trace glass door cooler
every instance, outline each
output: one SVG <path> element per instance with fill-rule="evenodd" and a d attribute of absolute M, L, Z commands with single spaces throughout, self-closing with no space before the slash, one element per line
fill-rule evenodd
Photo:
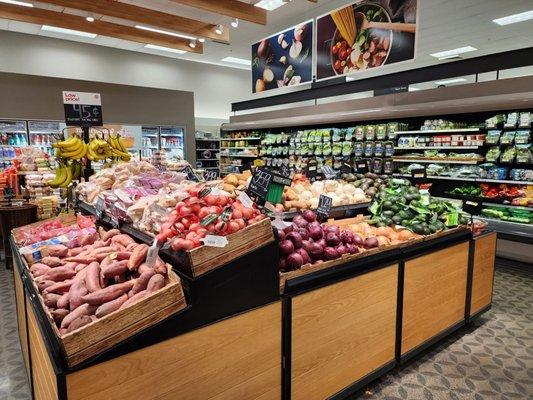
<path fill-rule="evenodd" d="M 0 120 L 0 169 L 4 169 L 10 167 L 14 158 L 16 157 L 17 149 L 28 145 L 28 141 L 27 126 L 25 121 L 11 120 Z"/>
<path fill-rule="evenodd" d="M 160 148 L 165 151 L 167 160 L 175 159 L 179 160 L 183 160 L 185 158 L 184 151 L 184 128 L 177 126 L 160 126 Z"/>
<path fill-rule="evenodd" d="M 60 122 L 52 121 L 28 121 L 29 140 L 29 144 L 40 149 L 51 156 L 55 155 L 54 154 L 54 149 L 52 148 L 52 144 L 55 140 L 53 136 L 61 133 L 62 127 Z"/>
<path fill-rule="evenodd" d="M 142 126 L 142 135 L 141 158 L 152 158 L 153 152 L 159 149 L 159 126 Z"/>

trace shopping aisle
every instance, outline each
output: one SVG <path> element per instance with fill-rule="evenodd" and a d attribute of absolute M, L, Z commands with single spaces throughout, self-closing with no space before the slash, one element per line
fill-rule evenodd
<path fill-rule="evenodd" d="M 400 399 L 485 400 L 530 399 L 533 394 L 533 306 L 533 275 L 528 275 L 523 272 L 497 269 L 496 273 L 493 309 L 482 318 L 467 332 L 459 332 L 443 342 L 431 352 L 402 370 L 390 373 L 354 398 L 387 400 Z M 0 265 L 0 399 L 31 399 L 25 373 L 18 339 L 12 275 Z"/>

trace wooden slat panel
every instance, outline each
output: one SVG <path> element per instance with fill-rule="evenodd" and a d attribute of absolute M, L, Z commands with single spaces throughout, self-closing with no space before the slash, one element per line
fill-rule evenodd
<path fill-rule="evenodd" d="M 26 321 L 26 304 L 24 294 L 24 289 L 22 281 L 20 275 L 17 270 L 16 266 L 13 267 L 14 277 L 14 282 L 16 302 L 18 329 L 21 348 L 22 352 L 27 375 L 29 378 L 30 374 L 28 347 L 27 326 Z"/>
<path fill-rule="evenodd" d="M 473 271 L 471 304 L 470 315 L 475 314 L 476 312 L 489 305 L 492 301 L 493 282 L 496 251 L 497 234 L 495 233 L 475 239 L 475 247 Z"/>
<path fill-rule="evenodd" d="M 87 21 L 82 17 L 43 9 L 23 7 L 0 3 L 0 18 L 13 20 L 37 24 L 50 25 L 63 28 L 77 30 L 95 34 L 117 38 L 147 44 L 153 44 L 196 53 L 203 53 L 203 44 L 198 42 L 194 50 L 188 46 L 188 40 L 138 29 L 133 27 L 96 20 L 92 23 Z"/>
<path fill-rule="evenodd" d="M 143 400 L 153 399 L 164 400 L 178 399 L 183 400 L 226 400 L 279 399 L 281 394 L 281 304 L 279 302 L 245 313 L 117 358 L 74 373 L 67 376 L 68 400 L 92 399 L 115 400 L 139 398 L 141 392 Z"/>
<path fill-rule="evenodd" d="M 229 43 L 229 29 L 225 28 L 223 34 L 219 35 L 214 32 L 216 25 L 203 22 L 138 6 L 111 0 L 78 0 L 74 2 L 71 0 L 40 0 L 41 3 L 46 3 L 86 11 L 91 13 L 105 15 L 150 25 L 171 30 L 175 30 L 185 33 L 207 38 L 224 43 Z"/>
<path fill-rule="evenodd" d="M 259 24 L 266 25 L 267 21 L 267 15 L 266 10 L 256 7 L 251 4 L 244 3 L 237 0 L 171 0 L 169 1 L 205 10 L 211 12 L 224 15 Z"/>
<path fill-rule="evenodd" d="M 27 300 L 26 304 L 28 321 L 29 338 L 33 378 L 32 384 L 34 388 L 35 400 L 57 400 L 58 395 L 57 386 L 57 379 L 37 323 L 31 304 Z"/>
<path fill-rule="evenodd" d="M 396 264 L 366 274 L 295 297 L 292 306 L 292 400 L 323 399 L 330 396 L 395 358 L 395 342 L 398 268 Z"/>
<path fill-rule="evenodd" d="M 468 243 L 462 243 L 409 261 L 405 262 L 402 331 L 402 355 L 441 332 L 464 319 L 468 262 Z"/>

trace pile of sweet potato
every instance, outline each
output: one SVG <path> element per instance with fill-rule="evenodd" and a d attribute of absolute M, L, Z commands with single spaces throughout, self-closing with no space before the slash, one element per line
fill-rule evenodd
<path fill-rule="evenodd" d="M 47 255 L 29 268 L 49 313 L 59 328 L 60 335 L 66 334 L 120 309 L 124 309 L 139 300 L 165 286 L 167 271 L 167 265 L 158 257 L 153 268 L 144 264 L 150 246 L 136 243 L 129 235 L 121 234 L 119 230 L 114 229 L 109 231 L 100 230 L 99 234 L 83 246 L 70 249 L 62 245 L 48 246 Z"/>

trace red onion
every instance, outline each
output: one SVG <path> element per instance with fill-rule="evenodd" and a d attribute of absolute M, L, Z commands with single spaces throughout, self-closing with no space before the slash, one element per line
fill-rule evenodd
<path fill-rule="evenodd" d="M 339 237 L 336 233 L 330 232 L 326 234 L 326 242 L 328 246 L 334 246 L 332 247 L 339 245 L 341 241 Z"/>
<path fill-rule="evenodd" d="M 283 230 L 277 229 L 275 229 L 275 230 L 277 237 L 278 242 L 285 240 L 286 234 Z"/>
<path fill-rule="evenodd" d="M 309 223 L 308 222 L 304 217 L 300 215 L 297 215 L 293 218 L 292 223 L 297 226 L 295 227 L 301 228 L 305 228 L 307 227 Z"/>
<path fill-rule="evenodd" d="M 311 261 L 311 259 L 308 253 L 304 248 L 299 248 L 301 249 L 297 249 L 295 252 L 301 255 L 303 259 L 303 262 L 304 264 L 312 262 Z"/>
<path fill-rule="evenodd" d="M 315 260 L 321 258 L 323 254 L 323 248 L 325 248 L 318 243 L 311 243 L 310 248 L 307 250 L 309 255 Z"/>
<path fill-rule="evenodd" d="M 350 254 L 357 254 L 359 251 L 358 247 L 355 244 L 349 243 L 345 245 L 347 249 Z"/>
<path fill-rule="evenodd" d="M 324 258 L 328 260 L 332 260 L 338 258 L 340 256 L 337 250 L 333 247 L 327 247 L 325 248 L 324 249 Z"/>
<path fill-rule="evenodd" d="M 308 234 L 312 239 L 317 240 L 321 239 L 323 236 L 323 232 L 322 227 L 314 225 L 313 227 L 311 223 L 308 228 Z"/>
<path fill-rule="evenodd" d="M 286 255 L 290 254 L 294 252 L 294 246 L 291 240 L 284 240 L 283 241 L 279 243 L 279 248 L 280 252 L 282 255 Z"/>
<path fill-rule="evenodd" d="M 309 239 L 309 237 L 308 230 L 305 228 L 298 228 L 297 231 L 301 236 L 303 240 L 305 240 Z"/>
<path fill-rule="evenodd" d="M 326 233 L 333 233 L 337 235 L 339 235 L 340 234 L 340 230 L 339 226 L 335 225 L 327 225 L 325 224 L 323 228 Z"/>
<path fill-rule="evenodd" d="M 286 235 L 286 239 L 287 239 L 293 242 L 294 248 L 300 248 L 302 245 L 302 237 L 299 232 L 293 231 L 291 232 L 290 232 Z"/>
<path fill-rule="evenodd" d="M 358 234 L 354 234 L 353 241 L 354 244 L 360 247 L 363 247 L 364 243 L 364 239 L 359 235 Z"/>
<path fill-rule="evenodd" d="M 325 238 L 321 237 L 323 238 L 319 239 L 316 243 L 320 245 L 322 249 L 323 248 L 328 246 L 327 245 Z"/>
<path fill-rule="evenodd" d="M 322 231 L 322 226 L 319 221 L 313 221 L 315 222 L 311 222 L 308 227 L 310 229 L 312 227 L 317 227 L 321 229 Z"/>
<path fill-rule="evenodd" d="M 352 231 L 348 230 L 343 230 L 340 235 L 340 238 L 342 242 L 346 244 L 349 243 L 353 243 L 354 237 L 354 235 Z"/>
<path fill-rule="evenodd" d="M 316 213 L 310 210 L 305 210 L 302 214 L 303 218 L 308 222 L 312 223 L 312 222 L 316 221 L 317 215 L 316 217 Z"/>
<path fill-rule="evenodd" d="M 379 243 L 376 237 L 369 237 L 365 239 L 364 243 L 364 247 L 367 249 L 371 248 L 375 248 L 379 246 Z"/>
<path fill-rule="evenodd" d="M 311 248 L 314 243 L 310 240 L 303 240 L 302 243 L 302 248 L 306 250 L 309 254 L 309 252 Z"/>
<path fill-rule="evenodd" d="M 286 271 L 287 267 L 286 263 L 286 259 L 285 258 L 281 258 L 279 262 L 279 270 L 283 272 Z"/>
<path fill-rule="evenodd" d="M 291 224 L 292 225 L 287 226 L 284 230 L 284 231 L 286 234 L 294 230 L 295 228 L 295 226 Z"/>
<path fill-rule="evenodd" d="M 340 256 L 341 256 L 348 253 L 349 252 L 346 246 L 342 244 L 341 244 L 337 246 L 336 249 Z"/>
<path fill-rule="evenodd" d="M 292 270 L 300 268 L 304 263 L 304 261 L 302 255 L 296 252 L 290 254 L 287 258 L 286 262 L 288 267 Z"/>

